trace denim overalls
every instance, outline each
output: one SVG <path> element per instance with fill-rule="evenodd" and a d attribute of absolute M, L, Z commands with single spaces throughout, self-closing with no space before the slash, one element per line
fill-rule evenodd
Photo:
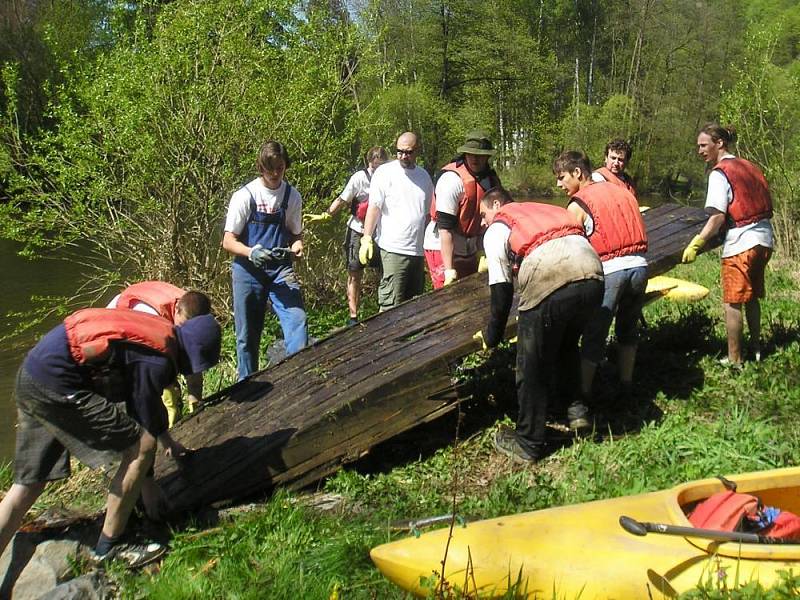
<path fill-rule="evenodd" d="M 307 324 L 301 289 L 292 267 L 291 259 L 269 262 L 264 268 L 258 268 L 246 257 L 238 256 L 233 259 L 232 269 L 234 318 L 236 337 L 238 379 L 242 380 L 258 369 L 260 343 L 268 299 L 280 322 L 287 356 L 297 352 L 307 345 Z M 285 192 L 278 210 L 273 213 L 259 212 L 252 192 L 245 186 L 250 194 L 250 215 L 246 225 L 238 240 L 250 247 L 260 244 L 265 249 L 287 246 L 288 232 L 285 226 L 285 217 L 292 186 L 285 182 Z"/>

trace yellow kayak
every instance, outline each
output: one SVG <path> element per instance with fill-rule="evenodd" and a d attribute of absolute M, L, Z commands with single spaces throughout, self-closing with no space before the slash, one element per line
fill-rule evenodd
<path fill-rule="evenodd" d="M 709 293 L 709 289 L 701 285 L 684 280 L 665 276 L 657 276 L 649 279 L 646 291 L 646 303 L 649 303 L 660 298 L 665 298 L 673 301 L 682 302 L 692 302 L 700 300 L 706 297 Z"/>
<path fill-rule="evenodd" d="M 512 586 L 517 597 L 603 599 L 673 598 L 707 580 L 730 588 L 755 580 L 767 588 L 780 579 L 777 571 L 800 568 L 800 544 L 769 544 L 714 541 L 697 537 L 650 533 L 641 537 L 628 532 L 619 525 L 623 515 L 639 521 L 692 527 L 682 509 L 725 489 L 719 479 L 706 479 L 683 484 L 668 490 L 530 512 L 455 526 L 447 553 L 445 575 L 449 585 L 474 596 L 487 597 L 501 596 Z M 394 583 L 420 597 L 430 593 L 441 570 L 450 528 L 446 528 L 375 547 L 370 557 L 385 576 Z M 764 504 L 800 514 L 800 467 L 729 476 L 738 486 L 738 491 L 758 496 Z"/>

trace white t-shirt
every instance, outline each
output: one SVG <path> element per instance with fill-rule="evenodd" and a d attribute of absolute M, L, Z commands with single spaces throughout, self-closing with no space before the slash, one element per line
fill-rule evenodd
<path fill-rule="evenodd" d="M 159 316 L 158 311 L 150 305 L 140 301 L 138 301 L 132 306 L 131 310 L 145 313 L 157 316 Z M 116 309 L 118 304 L 119 299 L 122 294 L 117 294 L 109 303 L 106 307 L 108 309 Z"/>
<path fill-rule="evenodd" d="M 759 245 L 772 248 L 774 244 L 773 230 L 770 219 L 763 219 L 757 222 L 741 227 L 731 227 L 726 231 L 722 254 L 722 258 L 734 256 Z M 706 209 L 710 208 L 726 214 L 733 197 L 732 189 L 725 175 L 721 171 L 714 170 L 709 174 L 707 196 L 705 204 Z M 726 154 L 720 160 L 724 160 L 736 157 L 730 154 Z"/>
<path fill-rule="evenodd" d="M 435 184 L 436 211 L 456 216 L 458 212 L 460 199 L 464 193 L 463 181 L 457 173 L 450 171 L 445 171 Z M 472 256 L 478 249 L 478 237 L 467 238 L 458 229 L 450 230 L 453 236 L 454 250 L 454 256 Z M 441 243 L 438 226 L 435 221 L 430 221 L 426 227 L 424 245 L 424 250 L 441 250 Z"/>
<path fill-rule="evenodd" d="M 365 199 L 369 196 L 370 186 L 370 181 L 363 169 L 360 169 L 350 177 L 343 191 L 339 196 L 346 204 L 348 212 L 349 212 L 354 199 L 359 202 Z M 360 221 L 351 213 L 347 224 L 349 228 L 358 233 L 363 233 L 363 222 Z"/>
<path fill-rule="evenodd" d="M 592 181 L 597 182 L 605 182 L 607 181 L 603 175 L 597 172 L 592 172 L 591 177 Z"/>
<path fill-rule="evenodd" d="M 238 236 L 243 232 L 250 217 L 250 200 L 251 194 L 255 201 L 258 212 L 277 212 L 284 197 L 286 182 L 282 182 L 277 190 L 270 189 L 265 186 L 262 178 L 258 177 L 239 189 L 232 195 L 228 209 L 224 231 L 233 233 Z M 298 235 L 302 232 L 302 199 L 296 188 L 292 187 L 285 216 L 285 227 L 291 234 Z"/>
<path fill-rule="evenodd" d="M 429 175 L 423 168 L 416 166 L 412 169 L 404 169 L 399 161 L 395 160 L 379 166 L 373 175 L 370 188 L 369 204 L 380 209 L 380 216 L 374 237 L 380 248 L 388 252 L 411 256 L 422 256 L 425 227 L 433 191 L 433 184 Z"/>
<path fill-rule="evenodd" d="M 604 276 L 619 271 L 632 268 L 644 267 L 648 266 L 647 260 L 643 254 L 634 254 L 608 259 L 602 262 Z M 593 219 L 587 212 L 583 224 L 587 237 L 593 233 L 594 224 Z"/>

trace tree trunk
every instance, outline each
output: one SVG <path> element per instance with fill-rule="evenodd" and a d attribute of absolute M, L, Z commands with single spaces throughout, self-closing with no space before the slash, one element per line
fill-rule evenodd
<path fill-rule="evenodd" d="M 281 486 L 300 488 L 332 473 L 343 464 L 359 458 L 373 446 L 415 426 L 437 418 L 457 408 L 459 402 L 469 396 L 468 384 L 455 385 L 454 369 L 463 357 L 479 349 L 471 336 L 486 323 L 489 313 L 489 293 L 485 274 L 476 274 L 435 292 L 428 293 L 334 334 L 277 364 L 208 398 L 199 411 L 177 424 L 171 434 L 194 451 L 179 464 L 159 454 L 155 475 L 176 513 L 219 501 L 239 498 Z M 650 274 L 665 273 L 679 261 L 683 248 L 701 228 L 707 216 L 698 208 L 669 205 L 650 210 L 644 215 L 648 229 Z M 508 333 L 516 326 L 512 311 Z"/>

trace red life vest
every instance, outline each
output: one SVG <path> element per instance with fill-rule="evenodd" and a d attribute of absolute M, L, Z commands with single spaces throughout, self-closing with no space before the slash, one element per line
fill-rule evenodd
<path fill-rule="evenodd" d="M 635 197 L 622 187 L 606 182 L 596 182 L 581 189 L 572 197 L 571 201 L 577 201 L 591 217 L 593 221 L 593 232 L 587 237 L 602 261 L 618 257 L 647 252 L 647 238 L 645 226 Z"/>
<path fill-rule="evenodd" d="M 351 202 L 351 213 L 355 218 L 363 223 L 364 222 L 369 204 L 369 195 L 366 195 L 363 199 L 359 200 L 355 197 Z M 371 182 L 371 175 L 368 168 L 361 169 L 365 174 L 369 182 Z"/>
<path fill-rule="evenodd" d="M 760 504 L 758 499 L 754 496 L 728 490 L 713 495 L 698 504 L 689 516 L 690 523 L 696 528 L 714 529 L 735 532 L 746 515 L 756 513 Z"/>
<path fill-rule="evenodd" d="M 137 311 L 99 308 L 89 308 L 80 310 L 67 317 L 64 322 L 72 358 L 78 365 L 103 363 L 109 356 L 112 342 L 119 341 L 145 346 L 165 355 L 177 364 L 178 344 L 172 323 L 161 317 Z"/>
<path fill-rule="evenodd" d="M 130 286 L 121 293 L 117 302 L 117 308 L 132 309 L 139 302 L 146 304 L 156 310 L 160 316 L 174 323 L 176 305 L 180 298 L 185 294 L 185 290 L 168 283 L 159 281 L 144 281 Z"/>
<path fill-rule="evenodd" d="M 456 173 L 461 178 L 464 192 L 459 200 L 457 216 L 460 231 L 467 237 L 477 237 L 481 231 L 480 202 L 485 193 L 494 187 L 499 186 L 500 181 L 493 169 L 488 174 L 479 180 L 468 169 L 462 157 L 442 167 L 440 174 L 450 171 Z M 436 208 L 436 198 L 434 193 L 430 208 L 430 217 L 432 221 L 437 221 Z"/>
<path fill-rule="evenodd" d="M 763 174 L 753 163 L 741 158 L 722 159 L 713 169 L 722 172 L 728 180 L 732 190 L 732 199 L 728 207 L 728 218 L 735 227 L 741 227 L 765 219 L 772 218 L 773 214 L 772 204 L 768 184 Z"/>
<path fill-rule="evenodd" d="M 536 248 L 548 241 L 569 235 L 584 235 L 584 231 L 571 214 L 563 208 L 556 206 L 532 202 L 519 203 L 513 202 L 505 205 L 496 213 L 495 220 L 505 224 L 511 229 L 509 244 L 512 252 L 520 259 L 525 257 Z"/>
<path fill-rule="evenodd" d="M 800 517 L 797 515 L 788 511 L 781 511 L 773 523 L 763 534 L 772 537 L 784 539 L 800 539 Z"/>
<path fill-rule="evenodd" d="M 600 167 L 593 172 L 600 174 L 608 182 L 627 190 L 636 197 L 637 195 L 636 189 L 631 178 L 623 173 L 621 177 L 613 173 L 607 167 Z"/>

